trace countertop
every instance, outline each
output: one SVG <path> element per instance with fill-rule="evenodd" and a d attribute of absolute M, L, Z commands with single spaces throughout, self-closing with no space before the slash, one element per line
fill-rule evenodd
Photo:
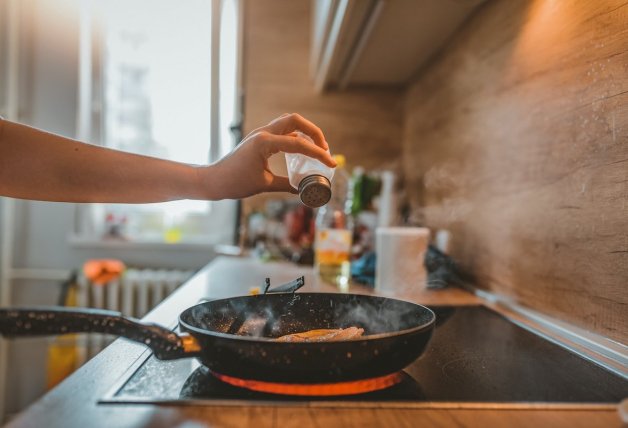
<path fill-rule="evenodd" d="M 203 427 L 208 426 L 244 427 L 339 426 L 347 427 L 390 426 L 400 427 L 407 426 L 437 427 L 450 426 L 503 426 L 604 427 L 623 426 L 615 410 L 503 410 L 437 409 L 341 409 L 285 407 L 219 407 L 98 404 L 98 400 L 105 395 L 130 366 L 138 359 L 145 349 L 142 345 L 123 340 L 117 340 L 58 386 L 11 421 L 8 427 Z M 302 291 L 335 291 L 329 284 L 317 283 L 311 270 L 286 263 L 263 263 L 257 260 L 225 257 L 218 257 L 146 316 L 143 320 L 164 325 L 173 325 L 181 311 L 207 297 L 215 298 L 246 294 L 251 287 L 260 286 L 261 279 L 268 276 L 275 286 L 302 275 L 306 275 L 306 285 Z M 480 303 L 477 297 L 463 290 L 453 288 L 439 291 L 421 291 L 397 297 L 423 304 L 451 304 L 460 305 Z M 351 293 L 372 294 L 370 289 L 352 285 Z"/>

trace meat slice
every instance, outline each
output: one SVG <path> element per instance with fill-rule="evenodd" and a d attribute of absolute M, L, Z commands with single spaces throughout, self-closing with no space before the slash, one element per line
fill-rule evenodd
<path fill-rule="evenodd" d="M 285 342 L 317 342 L 340 341 L 356 339 L 362 336 L 365 329 L 352 326 L 344 329 L 319 329 L 303 332 L 285 335 L 276 339 L 276 341 Z"/>

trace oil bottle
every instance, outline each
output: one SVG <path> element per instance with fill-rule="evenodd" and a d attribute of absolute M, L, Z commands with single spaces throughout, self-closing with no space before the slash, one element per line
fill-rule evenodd
<path fill-rule="evenodd" d="M 319 208 L 316 219 L 315 252 L 315 269 L 318 275 L 323 281 L 337 285 L 340 291 L 347 291 L 349 287 L 350 271 L 350 262 L 353 228 L 353 219 L 351 215 L 352 191 L 350 177 L 345 168 L 345 157 L 341 155 L 334 155 L 337 165 L 331 184 L 331 198 L 327 204 Z"/>

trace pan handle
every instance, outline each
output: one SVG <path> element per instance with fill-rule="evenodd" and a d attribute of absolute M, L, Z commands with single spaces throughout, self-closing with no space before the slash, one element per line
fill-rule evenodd
<path fill-rule="evenodd" d="M 120 336 L 145 345 L 151 349 L 157 358 L 165 360 L 193 356 L 200 350 L 194 338 L 188 335 L 179 335 L 159 325 L 143 323 L 136 319 L 124 316 L 119 312 L 87 308 L 74 308 L 51 307 L 47 308 L 0 308 L 0 335 L 10 337 L 40 336 L 73 333 L 102 333 Z"/>

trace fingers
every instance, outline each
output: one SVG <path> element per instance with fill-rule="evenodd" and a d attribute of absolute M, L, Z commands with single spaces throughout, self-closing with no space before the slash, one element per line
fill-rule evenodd
<path fill-rule="evenodd" d="M 266 145 L 269 152 L 269 156 L 278 152 L 295 153 L 300 153 L 318 160 L 330 167 L 335 167 L 336 163 L 329 153 L 321 148 L 313 144 L 304 138 L 296 135 L 278 135 L 267 133 L 261 133 L 261 139 Z"/>
<path fill-rule="evenodd" d="M 328 150 L 329 148 L 322 131 L 313 123 L 296 113 L 289 114 L 285 114 L 274 120 L 266 126 L 263 129 L 274 134 L 288 134 L 296 131 L 300 131 L 308 135 L 313 140 L 316 145 L 324 150 Z"/>
<path fill-rule="evenodd" d="M 270 184 L 269 183 L 268 191 L 275 192 L 289 192 L 295 194 L 299 191 L 290 185 L 288 177 L 280 176 L 274 176 Z"/>

